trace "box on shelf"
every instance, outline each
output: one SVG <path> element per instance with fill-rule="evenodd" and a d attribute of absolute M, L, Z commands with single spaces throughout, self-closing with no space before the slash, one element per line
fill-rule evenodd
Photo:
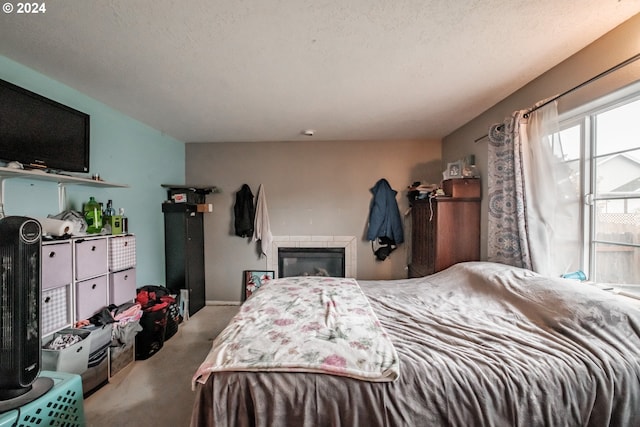
<path fill-rule="evenodd" d="M 42 328 L 41 332 L 43 336 L 50 334 L 60 329 L 71 325 L 70 294 L 70 285 L 66 285 L 55 288 L 43 290 L 41 294 L 41 314 Z"/>
<path fill-rule="evenodd" d="M 112 273 L 109 278 L 109 303 L 117 306 L 133 301 L 136 297 L 136 268 L 128 268 L 130 269 L 120 271 L 115 273 Z"/>
<path fill-rule="evenodd" d="M 213 212 L 213 204 L 211 203 L 204 203 L 200 204 L 197 204 L 197 209 L 196 207 L 197 212 L 205 213 L 209 213 Z"/>
<path fill-rule="evenodd" d="M 481 197 L 481 193 L 480 178 L 454 178 L 452 179 L 443 180 L 443 188 L 445 195 L 457 198 L 477 198 Z"/>
<path fill-rule="evenodd" d="M 46 370 L 63 372 L 81 374 L 87 370 L 90 350 L 90 331 L 81 329 L 71 328 L 67 328 L 59 331 L 47 337 L 43 340 L 42 359 L 42 369 Z M 81 340 L 63 349 L 55 350 L 45 348 L 51 341 L 59 337 L 67 334 L 79 336 Z"/>
<path fill-rule="evenodd" d="M 111 229 L 111 235 L 119 235 L 123 233 L 122 221 L 123 219 L 122 215 L 114 215 L 112 216 L 107 216 L 104 218 L 105 222 L 106 223 L 110 225 Z"/>
<path fill-rule="evenodd" d="M 206 195 L 201 192 L 194 189 L 188 188 L 169 188 L 168 191 L 168 198 L 175 203 L 204 204 L 206 199 Z"/>
<path fill-rule="evenodd" d="M 109 239 L 109 271 L 117 271 L 136 266 L 136 239 L 134 235 L 124 235 L 115 237 Z"/>

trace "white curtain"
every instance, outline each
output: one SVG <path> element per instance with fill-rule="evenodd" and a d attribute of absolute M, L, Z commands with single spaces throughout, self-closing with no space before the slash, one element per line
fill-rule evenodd
<path fill-rule="evenodd" d="M 488 260 L 530 269 L 545 275 L 555 276 L 578 269 L 580 265 L 580 214 L 576 188 L 570 183 L 568 169 L 563 161 L 561 150 L 554 150 L 554 143 L 558 142 L 558 130 L 557 105 L 553 102 L 528 114 L 526 110 L 517 111 L 502 123 L 492 126 L 489 133 L 488 193 L 489 201 L 488 246 Z"/>

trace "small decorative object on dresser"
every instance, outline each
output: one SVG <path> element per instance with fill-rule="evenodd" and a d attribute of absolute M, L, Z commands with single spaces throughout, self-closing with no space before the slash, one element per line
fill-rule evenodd
<path fill-rule="evenodd" d="M 454 162 L 448 163 L 447 168 L 447 178 L 461 178 L 462 176 L 462 164 L 459 160 Z"/>

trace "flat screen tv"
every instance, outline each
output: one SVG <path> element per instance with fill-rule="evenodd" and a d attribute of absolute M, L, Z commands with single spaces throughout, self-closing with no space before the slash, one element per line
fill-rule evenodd
<path fill-rule="evenodd" d="M 18 161 L 26 167 L 48 169 L 52 171 L 89 172 L 90 124 L 90 116 L 84 113 L 0 79 L 0 159 L 7 162 Z"/>

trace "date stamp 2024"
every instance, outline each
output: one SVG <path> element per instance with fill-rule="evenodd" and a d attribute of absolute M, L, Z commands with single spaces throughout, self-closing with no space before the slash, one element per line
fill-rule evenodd
<path fill-rule="evenodd" d="M 6 2 L 2 4 L 2 9 L 5 14 L 9 14 L 13 13 L 18 14 L 42 14 L 46 13 L 46 2 L 30 2 L 26 3 L 20 2 L 14 3 L 10 2 Z"/>

